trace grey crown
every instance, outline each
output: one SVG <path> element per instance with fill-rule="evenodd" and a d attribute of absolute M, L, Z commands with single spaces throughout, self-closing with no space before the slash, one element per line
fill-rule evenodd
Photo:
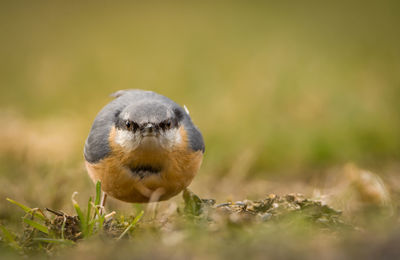
<path fill-rule="evenodd" d="M 189 141 L 190 148 L 194 151 L 200 151 L 204 152 L 205 148 L 203 138 L 199 130 L 192 122 L 190 117 L 183 108 L 170 99 L 166 97 L 151 91 L 135 90 L 122 90 L 111 95 L 116 98 L 105 106 L 98 114 L 95 119 L 84 147 L 84 158 L 90 163 L 95 163 L 108 156 L 111 151 L 108 140 L 109 134 L 112 127 L 115 123 L 118 117 L 120 112 L 130 105 L 143 102 L 147 103 L 162 104 L 174 111 L 178 111 L 181 116 L 180 124 L 183 124 L 187 132 Z"/>

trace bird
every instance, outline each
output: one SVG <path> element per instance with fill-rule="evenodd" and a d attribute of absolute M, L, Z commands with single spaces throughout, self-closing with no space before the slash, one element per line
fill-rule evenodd
<path fill-rule="evenodd" d="M 84 146 L 84 155 L 85 163 L 88 174 L 94 183 L 101 182 L 102 195 L 101 204 L 103 208 L 108 195 L 122 201 L 134 203 L 145 203 L 166 200 L 178 194 L 190 184 L 201 166 L 205 149 L 204 139 L 200 131 L 193 123 L 186 106 L 182 107 L 169 98 L 151 91 L 135 89 L 119 90 L 111 95 L 115 98 L 101 109 L 95 118 Z"/>

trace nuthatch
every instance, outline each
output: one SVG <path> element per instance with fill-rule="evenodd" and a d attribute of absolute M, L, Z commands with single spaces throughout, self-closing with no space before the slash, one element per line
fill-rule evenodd
<path fill-rule="evenodd" d="M 170 99 L 151 91 L 135 90 L 122 90 L 112 94 L 116 99 L 107 104 L 99 113 L 95 119 L 84 147 L 84 155 L 88 174 L 94 182 L 101 181 L 101 186 L 104 193 L 102 203 L 104 204 L 107 195 L 126 202 L 150 202 L 153 195 L 158 194 L 156 200 L 165 200 L 177 194 L 189 185 L 200 167 L 205 147 L 202 135 L 190 118 L 188 110 L 180 106 Z"/>

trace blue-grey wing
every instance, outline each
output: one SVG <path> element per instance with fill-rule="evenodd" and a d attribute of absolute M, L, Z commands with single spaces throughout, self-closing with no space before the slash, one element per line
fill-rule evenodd
<path fill-rule="evenodd" d="M 183 120 L 183 124 L 187 132 L 189 143 L 190 146 L 192 150 L 197 151 L 201 150 L 204 154 L 205 148 L 205 146 L 202 134 L 201 133 L 198 128 L 194 125 L 186 111 L 181 108 L 180 108 L 185 115 L 185 117 Z"/>
<path fill-rule="evenodd" d="M 108 139 L 112 127 L 119 113 L 123 108 L 126 104 L 122 102 L 117 102 L 116 103 L 117 99 L 111 102 L 104 107 L 98 114 L 95 119 L 92 126 L 88 137 L 86 140 L 84 148 L 84 156 L 86 160 L 90 163 L 95 163 L 106 157 L 110 154 L 111 150 Z"/>

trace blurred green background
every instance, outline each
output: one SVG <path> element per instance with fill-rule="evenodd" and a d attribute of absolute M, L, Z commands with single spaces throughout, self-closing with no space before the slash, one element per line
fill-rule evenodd
<path fill-rule="evenodd" d="M 107 95 L 119 89 L 136 88 L 156 91 L 189 108 L 193 119 L 203 133 L 206 143 L 206 152 L 203 165 L 193 184 L 196 191 L 212 196 L 219 190 L 219 180 L 223 178 L 234 179 L 240 174 L 242 180 L 285 180 L 292 178 L 306 180 L 351 162 L 379 173 L 398 169 L 400 146 L 400 6 L 397 1 L 330 2 L 276 1 L 155 2 L 73 1 L 3 1 L 0 5 L 0 124 L 0 199 L 11 197 L 33 206 L 64 207 L 70 204 L 69 196 L 75 189 L 88 195 L 94 192 L 83 166 L 83 145 L 95 115 L 111 98 Z M 12 214 L 11 206 L 0 206 L 0 217 L 7 218 Z"/>

